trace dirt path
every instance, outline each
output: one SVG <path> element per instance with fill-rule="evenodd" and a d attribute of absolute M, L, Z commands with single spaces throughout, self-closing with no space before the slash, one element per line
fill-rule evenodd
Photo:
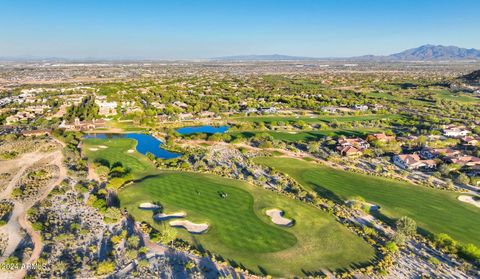
<path fill-rule="evenodd" d="M 7 234 L 8 238 L 7 245 L 3 254 L 3 256 L 8 256 L 12 254 L 22 239 L 23 238 L 21 230 L 22 226 L 18 223 L 21 216 L 25 214 L 25 207 L 23 203 L 18 201 L 13 201 L 14 205 L 14 208 L 8 223 L 0 228 L 0 232 Z M 39 153 L 35 152 L 35 153 L 24 154 L 19 158 L 15 160 L 9 161 L 9 165 L 14 166 L 18 165 L 19 163 L 22 164 L 20 169 L 17 172 L 12 178 L 8 184 L 6 188 L 0 195 L 0 199 L 10 199 L 12 191 L 17 184 L 24 173 L 28 168 L 32 166 L 39 161 L 51 155 L 47 153 Z"/>
<path fill-rule="evenodd" d="M 0 198 L 7 199 L 11 197 L 11 192 L 27 169 L 43 159 L 49 159 L 49 165 L 54 165 L 58 167 L 59 171 L 58 175 L 54 179 L 46 188 L 42 189 L 37 198 L 25 202 L 19 201 L 14 201 L 14 208 L 12 214 L 8 223 L 0 229 L 1 232 L 5 233 L 9 236 L 8 243 L 3 255 L 4 257 L 12 254 L 15 250 L 22 239 L 22 230 L 25 230 L 32 240 L 34 248 L 30 257 L 24 264 L 33 264 L 40 256 L 43 248 L 43 244 L 41 240 L 41 235 L 32 228 L 32 224 L 27 219 L 27 211 L 37 202 L 45 199 L 53 188 L 58 185 L 67 177 L 67 173 L 66 169 L 63 165 L 63 155 L 61 149 L 51 153 L 36 153 L 25 154 L 20 158 L 12 161 L 12 165 L 21 162 L 22 166 L 12 179 L 5 190 L 0 194 Z M 5 278 L 23 278 L 26 274 L 27 269 L 20 269 L 14 272 L 0 272 L 0 277 Z"/>
<path fill-rule="evenodd" d="M 92 180 L 100 182 L 100 178 L 95 170 L 95 169 L 92 163 L 89 163 L 88 166 L 88 171 L 87 178 L 88 180 Z"/>
<path fill-rule="evenodd" d="M 32 152 L 34 153 L 30 153 L 24 154 L 18 158 L 13 160 L 6 161 L 2 165 L 1 172 L 7 172 L 18 167 L 21 167 L 11 179 L 7 186 L 1 194 L 0 192 L 0 199 L 6 199 L 10 198 L 11 193 L 13 189 L 25 171 L 27 169 L 34 164 L 44 158 L 49 153 Z"/>
<path fill-rule="evenodd" d="M 60 150 L 55 156 L 55 157 L 51 163 L 59 168 L 59 173 L 57 179 L 49 186 L 45 189 L 43 189 L 41 194 L 39 198 L 27 208 L 23 212 L 19 219 L 20 226 L 27 231 L 31 238 L 34 245 L 34 248 L 31 256 L 26 262 L 27 265 L 35 262 L 40 256 L 43 249 L 43 245 L 42 240 L 40 233 L 34 230 L 31 223 L 27 219 L 26 213 L 28 209 L 32 206 L 38 201 L 45 199 L 52 190 L 64 180 L 67 176 L 67 171 L 63 164 L 63 155 Z M 16 278 L 23 278 L 26 274 L 26 269 L 20 269 L 18 274 L 17 274 Z"/>

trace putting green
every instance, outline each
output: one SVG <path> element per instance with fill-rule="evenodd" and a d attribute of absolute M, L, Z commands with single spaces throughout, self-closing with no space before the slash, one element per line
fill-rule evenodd
<path fill-rule="evenodd" d="M 120 202 L 137 221 L 147 221 L 160 230 L 165 224 L 153 222 L 152 211 L 138 209 L 139 203 L 159 201 L 165 208 L 165 212 L 185 211 L 187 215 L 184 219 L 197 223 L 209 223 L 209 230 L 203 234 L 190 234 L 182 229 L 178 229 L 179 236 L 198 247 L 202 247 L 221 256 L 233 264 L 245 267 L 257 273 L 266 273 L 281 277 L 305 276 L 304 270 L 310 272 L 325 269 L 334 270 L 368 262 L 374 257 L 374 249 L 360 238 L 335 221 L 332 216 L 306 204 L 242 182 L 209 175 L 180 172 L 165 172 L 156 176 L 146 178 L 123 189 L 119 193 Z M 273 224 L 264 211 L 273 208 L 284 209 L 287 218 L 295 219 L 295 226 L 287 228 Z"/>
<path fill-rule="evenodd" d="M 297 159 L 264 157 L 255 159 L 257 163 L 266 165 L 291 176 L 307 189 L 315 191 L 321 195 L 336 200 L 346 200 L 354 196 L 360 196 L 370 202 L 381 206 L 380 212 L 391 218 L 398 218 L 402 216 L 408 216 L 414 219 L 421 228 L 433 233 L 446 233 L 464 243 L 472 243 L 480 246 L 480 225 L 478 221 L 480 216 L 480 209 L 457 200 L 458 193 L 418 186 L 388 179 L 342 171 Z"/>

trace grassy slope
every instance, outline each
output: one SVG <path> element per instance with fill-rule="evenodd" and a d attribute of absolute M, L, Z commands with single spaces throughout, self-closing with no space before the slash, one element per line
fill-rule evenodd
<path fill-rule="evenodd" d="M 156 170 L 151 164 L 146 157 L 135 151 L 134 153 L 127 153 L 127 150 L 131 149 L 135 149 L 136 141 L 132 139 L 83 139 L 83 149 L 90 161 L 94 161 L 98 159 L 102 159 L 106 160 L 111 164 L 117 162 L 121 162 L 126 167 L 130 168 L 134 177 L 139 177 Z M 109 148 L 104 149 L 97 147 L 100 145 L 104 145 Z M 99 149 L 95 151 L 90 151 L 90 147 Z"/>
<path fill-rule="evenodd" d="M 246 138 L 252 137 L 260 133 L 267 133 L 271 135 L 274 139 L 278 140 L 294 142 L 297 141 L 308 141 L 317 140 L 320 138 L 328 136 L 347 136 L 352 137 L 357 136 L 364 136 L 370 133 L 379 132 L 379 129 L 362 129 L 359 128 L 355 129 L 338 129 L 324 130 L 306 131 L 302 131 L 295 133 L 284 132 L 276 131 L 233 131 L 228 133 L 235 136 L 237 135 L 241 135 Z"/>
<path fill-rule="evenodd" d="M 396 218 L 406 215 L 416 220 L 420 227 L 434 233 L 447 233 L 461 242 L 480 245 L 480 225 L 478 221 L 480 216 L 480 209 L 457 200 L 458 194 L 409 184 L 381 178 L 341 171 L 326 167 L 294 159 L 280 158 L 258 158 L 256 162 L 273 167 L 278 170 L 289 174 L 307 188 L 328 196 L 345 200 L 353 196 L 362 196 L 368 201 L 381 206 L 381 212 L 389 217 Z"/>
<path fill-rule="evenodd" d="M 199 245 L 215 253 L 257 272 L 265 271 L 273 275 L 282 276 L 304 275 L 301 270 L 317 271 L 321 268 L 335 269 L 348 267 L 352 264 L 366 262 L 373 257 L 373 249 L 367 244 L 335 221 L 332 216 L 302 203 L 245 183 L 209 175 L 174 172 L 169 172 L 159 176 L 147 179 L 123 189 L 119 194 L 122 207 L 126 207 L 137 220 L 142 220 L 152 223 L 152 213 L 137 208 L 141 202 L 161 201 L 167 213 L 179 210 L 187 211 L 187 219 L 196 222 L 206 222 L 210 224 L 209 232 L 201 235 L 192 235 L 179 228 L 179 235 L 191 243 Z M 280 208 L 286 212 L 287 217 L 295 219 L 296 223 L 293 227 L 285 228 L 274 225 L 265 214 L 265 210 L 273 207 Z M 220 198 L 218 191 L 229 193 L 226 199 Z M 156 223 L 156 228 L 161 230 L 162 224 Z"/>
<path fill-rule="evenodd" d="M 435 95 L 440 99 L 444 99 L 457 102 L 470 104 L 475 103 L 479 103 L 480 99 L 471 95 L 464 94 L 458 93 L 453 93 L 447 90 L 445 90 L 441 91 L 435 92 Z"/>
<path fill-rule="evenodd" d="M 330 123 L 335 121 L 338 122 L 346 122 L 365 121 L 383 119 L 388 119 L 399 118 L 402 116 L 391 114 L 369 114 L 365 115 L 349 115 L 345 116 L 331 115 L 324 115 L 313 117 L 303 117 L 281 116 L 258 116 L 244 117 L 234 118 L 233 120 L 241 121 L 246 122 L 259 122 L 270 123 L 274 121 L 280 121 L 293 123 L 297 121 L 303 121 L 307 123 L 319 123 L 323 122 Z"/>

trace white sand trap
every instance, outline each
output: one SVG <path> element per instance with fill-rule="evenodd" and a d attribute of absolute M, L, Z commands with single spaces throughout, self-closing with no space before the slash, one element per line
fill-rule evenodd
<path fill-rule="evenodd" d="M 90 151 L 97 151 L 99 149 L 97 148 L 89 148 Z"/>
<path fill-rule="evenodd" d="M 126 152 L 130 153 L 134 153 L 134 150 L 132 149 L 130 149 Z"/>
<path fill-rule="evenodd" d="M 186 213 L 184 212 L 175 212 L 170 214 L 160 213 L 153 216 L 154 220 L 159 221 L 161 221 L 176 218 L 182 218 L 186 216 Z"/>
<path fill-rule="evenodd" d="M 109 147 L 104 145 L 100 145 L 97 147 L 104 149 L 108 148 Z"/>
<path fill-rule="evenodd" d="M 287 218 L 283 217 L 283 211 L 278 209 L 269 209 L 271 210 L 267 210 L 266 213 L 269 217 L 271 217 L 272 222 L 278 225 L 287 226 L 291 226 L 293 223 L 293 221 Z"/>
<path fill-rule="evenodd" d="M 171 221 L 169 222 L 170 226 L 175 227 L 184 227 L 187 231 L 191 233 L 198 234 L 205 232 L 208 228 L 208 224 L 202 223 L 203 224 L 199 224 L 193 223 L 187 220 L 181 220 L 183 221 L 177 220 L 175 221 Z"/>
<path fill-rule="evenodd" d="M 149 210 L 158 209 L 161 207 L 158 205 L 156 205 L 152 203 L 143 203 L 139 205 L 139 208 L 142 209 Z"/>
<path fill-rule="evenodd" d="M 462 195 L 460 195 L 458 198 L 460 201 L 468 203 L 480 208 L 480 200 L 476 200 L 472 197 L 474 196 Z"/>

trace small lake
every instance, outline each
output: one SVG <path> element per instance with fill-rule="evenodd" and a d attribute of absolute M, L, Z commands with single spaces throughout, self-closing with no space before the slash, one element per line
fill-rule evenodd
<path fill-rule="evenodd" d="M 183 127 L 176 130 L 179 134 L 184 135 L 194 134 L 197 133 L 207 133 L 205 134 L 225 133 L 229 128 L 229 126 L 221 126 L 217 127 L 211 126 L 205 125 L 207 126 L 197 126 Z"/>
<path fill-rule="evenodd" d="M 110 139 L 121 138 L 126 138 L 133 139 L 137 141 L 136 150 L 140 153 L 144 155 L 148 152 L 152 153 L 155 157 L 163 159 L 170 159 L 179 157 L 182 154 L 175 153 L 161 148 L 162 142 L 156 138 L 152 136 L 147 134 L 131 133 L 123 133 L 125 134 L 117 133 L 96 133 L 94 134 L 88 134 L 83 137 L 86 138 Z"/>

